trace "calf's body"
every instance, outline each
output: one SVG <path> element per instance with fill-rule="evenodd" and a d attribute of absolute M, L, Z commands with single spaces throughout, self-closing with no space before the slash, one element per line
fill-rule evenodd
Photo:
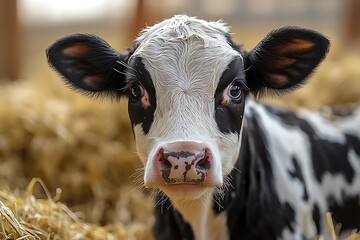
<path fill-rule="evenodd" d="M 267 106 L 249 100 L 246 105 L 242 145 L 240 154 L 234 169 L 231 173 L 232 185 L 221 198 L 214 196 L 215 201 L 210 204 L 212 213 L 215 217 L 210 221 L 227 223 L 219 229 L 226 229 L 226 238 L 212 235 L 214 239 L 312 239 L 318 235 L 322 235 L 326 239 L 331 239 L 330 230 L 325 216 L 327 212 L 331 212 L 335 221 L 341 223 L 344 235 L 349 234 L 349 230 L 358 229 L 360 225 L 359 213 L 360 167 L 360 107 L 347 116 L 338 117 L 333 115 L 329 116 L 327 112 L 311 112 L 303 110 L 296 113 L 291 112 L 286 109 Z M 194 239 L 191 226 L 187 224 L 176 209 L 171 209 L 171 201 L 159 198 L 156 210 L 158 221 L 154 227 L 159 239 L 166 239 L 172 236 L 176 239 Z M 209 224 L 210 229 L 221 232 L 218 228 Z M 189 207 L 193 212 L 198 209 Z"/>
<path fill-rule="evenodd" d="M 359 212 L 359 154 L 359 110 L 340 123 L 331 123 L 318 115 L 303 112 L 297 114 L 259 104 L 248 98 L 249 93 L 258 96 L 265 92 L 281 92 L 290 90 L 302 84 L 328 52 L 329 41 L 314 31 L 294 27 L 278 29 L 270 33 L 252 50 L 247 52 L 232 41 L 228 28 L 223 22 L 209 22 L 179 14 L 144 30 L 136 40 L 132 49 L 126 54 L 119 54 L 103 40 L 93 35 L 79 34 L 62 38 L 51 46 L 47 52 L 49 63 L 74 87 L 82 89 L 89 93 L 111 95 L 117 97 L 128 96 L 129 112 L 139 156 L 144 165 L 144 186 L 159 190 L 154 231 L 156 239 L 310 239 L 319 234 L 328 235 L 325 224 L 325 212 L 334 211 L 335 220 L 343 222 L 346 229 L 357 227 L 360 220 L 349 212 Z M 353 210 L 345 210 L 350 206 Z"/>

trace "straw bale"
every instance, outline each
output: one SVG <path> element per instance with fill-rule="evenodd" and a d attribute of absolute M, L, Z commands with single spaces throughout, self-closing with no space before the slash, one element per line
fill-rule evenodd
<path fill-rule="evenodd" d="M 134 171 L 141 165 L 136 156 L 131 127 L 126 109 L 126 101 L 114 102 L 96 99 L 91 99 L 73 92 L 63 86 L 54 74 L 47 76 L 46 71 L 42 78 L 21 81 L 11 84 L 5 84 L 0 87 L 1 99 L 0 106 L 0 189 L 24 189 L 33 177 L 39 177 L 45 181 L 51 195 L 56 195 L 58 187 L 62 189 L 61 200 L 73 210 L 80 213 L 81 221 L 108 226 L 102 229 L 95 225 L 91 225 L 92 229 L 96 226 L 98 230 L 120 234 L 116 229 L 125 226 L 129 239 L 142 239 L 142 232 L 148 232 L 153 222 L 152 211 L 152 201 L 148 195 L 139 190 L 131 191 L 138 186 L 130 185 Z M 33 197 L 26 197 L 33 200 L 34 204 L 44 207 L 49 201 L 38 200 Z M 33 190 L 36 196 L 48 198 L 44 191 L 35 187 Z M 38 208 L 33 208 L 33 216 L 41 216 Z M 12 190 L 7 190 L 5 195 L 11 196 Z M 8 207 L 14 210 L 14 205 Z M 70 239 L 65 236 L 63 239 Z"/>
<path fill-rule="evenodd" d="M 129 227 L 120 223 L 111 225 L 101 226 L 84 222 L 77 214 L 73 212 L 64 204 L 59 201 L 60 196 L 60 192 L 53 198 L 51 197 L 43 182 L 39 179 L 33 179 L 28 186 L 26 192 L 22 194 L 16 194 L 6 191 L 0 191 L 0 238 L 4 239 L 89 239 L 98 240 L 125 239 L 144 239 L 142 240 L 152 239 L 151 233 L 149 227 L 143 224 L 134 223 Z M 47 199 L 38 199 L 32 194 L 36 183 L 39 183 L 47 195 Z"/>
<path fill-rule="evenodd" d="M 43 181 L 39 179 L 33 179 L 28 186 L 25 192 L 21 194 L 12 192 L 8 190 L 0 191 L 0 239 L 5 239 L 9 240 L 14 239 L 89 239 L 98 240 L 125 239 L 147 240 L 153 239 L 149 225 L 140 223 L 134 222 L 127 226 L 122 223 L 112 224 L 103 226 L 87 223 L 81 219 L 81 214 L 72 212 L 65 204 L 59 201 L 62 192 L 58 190 L 55 196 L 51 197 Z M 334 226 L 330 212 L 327 216 L 330 231 L 332 235 L 331 239 L 334 240 L 340 239 L 340 234 L 341 226 Z M 44 199 L 39 199 L 34 196 L 34 188 L 36 184 L 40 184 L 47 197 Z M 360 233 L 354 232 L 349 236 L 343 240 L 360 240 Z M 127 222 L 129 212 L 123 214 L 119 212 L 123 217 L 124 222 Z M 131 199 L 130 202 L 137 206 L 142 204 Z M 123 211 L 127 208 L 120 207 Z M 147 217 L 143 213 L 141 217 Z M 320 237 L 317 239 L 321 240 L 324 238 Z"/>
<path fill-rule="evenodd" d="M 6 186 L 24 188 L 31 178 L 39 177 L 45 181 L 52 193 L 59 187 L 64 190 L 63 200 L 78 209 L 85 212 L 88 220 L 93 222 L 104 223 L 112 222 L 118 220 L 108 217 L 107 212 L 113 216 L 110 212 L 112 202 L 117 202 L 112 198 L 119 198 L 120 191 L 119 187 L 132 181 L 129 177 L 140 164 L 136 157 L 132 133 L 126 109 L 126 102 L 114 103 L 109 101 L 89 99 L 67 89 L 54 77 L 47 84 L 42 80 L 29 80 L 1 86 L 0 91 L 2 98 L 0 105 L 0 184 Z M 102 212 L 93 210 L 95 206 L 103 206 Z"/>

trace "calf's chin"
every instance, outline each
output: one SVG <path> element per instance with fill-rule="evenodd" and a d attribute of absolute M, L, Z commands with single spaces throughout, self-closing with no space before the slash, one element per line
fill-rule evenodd
<path fill-rule="evenodd" d="M 167 186 L 165 185 L 158 188 L 174 201 L 189 201 L 206 199 L 207 197 L 212 196 L 212 194 L 214 187 L 207 187 L 199 185 L 181 184 L 177 185 L 169 185 Z"/>

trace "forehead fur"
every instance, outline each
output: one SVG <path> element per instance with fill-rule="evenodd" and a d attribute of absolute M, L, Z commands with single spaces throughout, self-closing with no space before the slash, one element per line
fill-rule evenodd
<path fill-rule="evenodd" d="M 229 28 L 223 22 L 210 22 L 183 15 L 177 15 L 144 30 L 137 40 L 137 47 L 130 59 L 134 57 L 141 57 L 145 66 L 153 80 L 158 93 L 169 90 L 175 94 L 180 91 L 189 93 L 200 90 L 204 90 L 204 94 L 213 96 L 216 86 L 221 75 L 235 56 L 241 55 L 231 47 L 228 41 Z"/>
<path fill-rule="evenodd" d="M 211 39 L 215 39 L 222 35 L 229 34 L 229 27 L 221 21 L 211 22 L 184 15 L 175 15 L 174 17 L 165 20 L 151 27 L 145 28 L 137 39 L 137 43 L 141 43 L 141 45 L 148 41 L 152 39 L 175 40 L 185 40 L 191 38 L 195 38 L 200 39 L 206 43 Z"/>

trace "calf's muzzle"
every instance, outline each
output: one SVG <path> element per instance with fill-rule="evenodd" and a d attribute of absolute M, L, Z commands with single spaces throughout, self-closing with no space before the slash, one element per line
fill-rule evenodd
<path fill-rule="evenodd" d="M 213 156 L 209 147 L 204 144 L 193 142 L 176 142 L 174 143 L 166 144 L 159 147 L 154 159 L 157 170 L 161 176 L 162 180 L 167 184 L 203 184 L 207 185 L 208 178 L 212 173 L 212 168 Z"/>

